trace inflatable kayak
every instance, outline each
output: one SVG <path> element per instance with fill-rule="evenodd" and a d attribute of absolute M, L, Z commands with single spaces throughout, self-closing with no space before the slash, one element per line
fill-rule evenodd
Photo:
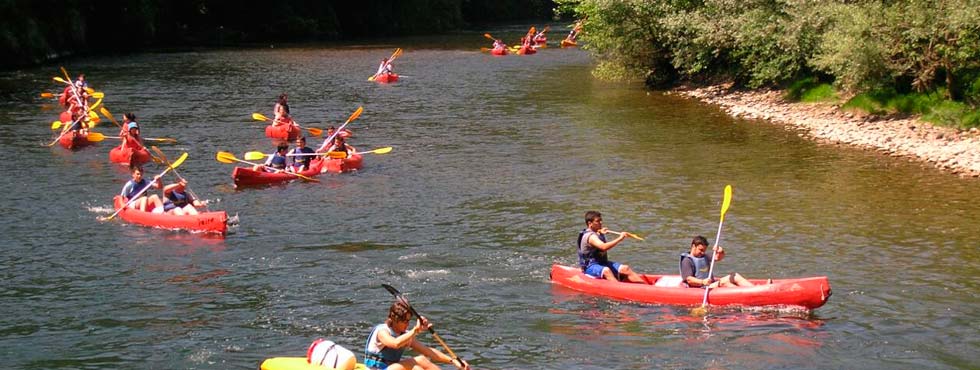
<path fill-rule="evenodd" d="M 282 140 L 293 141 L 300 137 L 302 133 L 300 127 L 290 124 L 283 124 L 278 126 L 272 125 L 266 126 L 265 133 L 268 138 Z"/>
<path fill-rule="evenodd" d="M 129 223 L 152 227 L 167 229 L 184 230 L 200 232 L 211 232 L 224 234 L 227 230 L 227 217 L 226 212 L 222 211 L 201 213 L 197 215 L 183 215 L 165 214 L 140 211 L 133 209 L 126 209 L 119 212 L 118 216 Z M 125 205 L 122 196 L 118 195 L 114 197 L 114 208 L 118 210 Z"/>
<path fill-rule="evenodd" d="M 375 82 L 382 83 L 392 83 L 397 81 L 398 79 L 398 75 L 393 73 L 385 73 L 378 76 L 374 79 Z"/>
<path fill-rule="evenodd" d="M 146 148 L 142 147 L 136 150 L 130 147 L 125 147 L 121 145 L 110 150 L 109 155 L 110 162 L 124 164 L 128 165 L 132 164 L 141 165 L 148 162 L 151 158 L 150 154 Z"/>
<path fill-rule="evenodd" d="M 534 54 L 538 51 L 537 50 L 530 46 L 522 46 L 517 52 L 518 55 L 530 55 Z"/>
<path fill-rule="evenodd" d="M 535 37 L 533 40 L 535 44 L 536 47 L 546 47 L 547 45 L 547 37 Z"/>
<path fill-rule="evenodd" d="M 679 275 L 640 275 L 648 284 L 626 283 L 594 278 L 581 272 L 580 268 L 554 264 L 551 270 L 551 280 L 556 284 L 581 292 L 632 301 L 647 303 L 698 306 L 703 303 L 704 289 L 683 287 Z M 756 286 L 712 289 L 708 295 L 708 303 L 712 306 L 775 306 L 793 308 L 815 309 L 825 304 L 831 295 L 831 288 L 827 276 L 806 278 L 773 280 L 772 285 L 763 280 L 751 280 Z"/>
<path fill-rule="evenodd" d="M 356 153 L 347 158 L 326 158 L 323 167 L 321 171 L 323 172 L 340 173 L 358 170 L 362 167 L 363 161 L 363 156 Z"/>
<path fill-rule="evenodd" d="M 569 47 L 577 47 L 577 43 L 578 42 L 565 39 L 561 41 L 560 47 L 564 48 Z"/>
<path fill-rule="evenodd" d="M 298 176 L 285 172 L 268 172 L 260 170 L 256 171 L 251 168 L 241 167 L 237 167 L 233 170 L 232 177 L 236 187 L 247 186 L 267 185 L 285 182 L 300 179 Z M 311 161 L 310 168 L 298 174 L 308 177 L 312 177 L 320 174 L 324 163 L 322 159 L 316 158 Z"/>
<path fill-rule="evenodd" d="M 61 136 L 58 140 L 59 144 L 66 149 L 72 150 L 81 148 L 96 143 L 87 139 L 88 135 L 87 133 L 83 134 L 78 132 L 68 132 Z"/>
<path fill-rule="evenodd" d="M 63 123 L 64 124 L 70 123 L 74 120 L 72 120 L 72 116 L 70 111 L 64 111 L 60 113 L 59 117 L 59 121 Z"/>
<path fill-rule="evenodd" d="M 497 56 L 504 56 L 508 54 L 507 47 L 502 47 L 504 48 L 495 48 L 490 51 L 491 54 Z"/>
<path fill-rule="evenodd" d="M 260 370 L 329 370 L 334 368 L 310 364 L 305 357 L 275 357 L 264 360 L 260 365 Z M 366 366 L 358 362 L 354 370 L 367 370 Z"/>

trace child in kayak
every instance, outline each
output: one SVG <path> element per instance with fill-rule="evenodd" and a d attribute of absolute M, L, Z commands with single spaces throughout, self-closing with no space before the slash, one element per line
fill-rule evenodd
<path fill-rule="evenodd" d="M 690 287 L 700 288 L 707 286 L 710 288 L 744 286 L 754 286 L 754 284 L 739 274 L 734 272 L 719 278 L 713 276 L 709 276 L 709 272 L 712 260 L 712 256 L 705 254 L 708 243 L 707 239 L 699 235 L 693 238 L 689 253 L 682 253 L 680 258 L 680 273 L 683 283 Z M 724 249 L 720 246 L 716 245 L 713 250 L 718 262 L 724 258 Z"/>
<path fill-rule="evenodd" d="M 129 205 L 130 208 L 145 212 L 148 207 L 154 212 L 159 213 L 164 213 L 163 204 L 158 195 L 154 194 L 147 196 L 145 189 L 152 186 L 158 190 L 161 186 L 158 178 L 154 178 L 151 182 L 143 178 L 143 170 L 141 166 L 135 165 L 130 165 L 132 179 L 125 184 L 120 194 Z M 134 202 L 128 203 L 138 194 L 139 196 Z"/>
<path fill-rule="evenodd" d="M 301 137 L 296 140 L 296 146 L 289 154 L 292 158 L 292 172 L 301 172 L 309 169 L 310 162 L 313 158 L 314 150 L 306 146 L 306 141 L 305 137 Z"/>
<path fill-rule="evenodd" d="M 376 325 L 369 336 L 365 346 L 364 364 L 370 369 L 389 369 L 393 370 L 416 369 L 435 370 L 440 368 L 432 362 L 451 363 L 459 369 L 469 370 L 469 365 L 464 361 L 456 361 L 436 349 L 428 347 L 417 340 L 416 336 L 432 327 L 431 323 L 423 317 L 418 318 L 415 325 L 412 329 L 408 329 L 412 314 L 408 305 L 398 300 L 390 307 L 388 316 L 384 323 Z M 413 357 L 402 359 L 403 353 L 408 347 L 420 354 Z"/>
<path fill-rule="evenodd" d="M 121 139 L 120 147 L 128 147 L 136 151 L 143 150 L 143 143 L 141 137 L 139 124 L 137 123 L 135 114 L 130 112 L 123 115 L 123 124 L 119 135 Z"/>
<path fill-rule="evenodd" d="M 632 283 L 644 283 L 646 282 L 627 265 L 608 260 L 607 252 L 632 234 L 623 231 L 616 239 L 606 242 L 605 235 L 609 230 L 602 225 L 602 214 L 596 211 L 587 211 L 585 215 L 586 228 L 578 236 L 578 253 L 580 267 L 585 274 L 598 278 L 602 278 L 615 281 L 628 281 Z"/>
<path fill-rule="evenodd" d="M 169 184 L 163 188 L 164 200 L 163 208 L 165 212 L 169 212 L 175 215 L 195 215 L 200 214 L 195 207 L 203 207 L 204 204 L 187 193 L 186 189 L 187 183 L 186 179 L 180 178 L 177 183 Z"/>
<path fill-rule="evenodd" d="M 381 62 L 375 75 L 376 77 L 380 76 L 384 74 L 389 74 L 393 73 L 392 65 L 388 58 L 386 57 L 387 58 L 383 58 Z"/>
<path fill-rule="evenodd" d="M 333 140 L 333 143 L 324 150 L 318 151 L 322 153 L 325 152 L 341 152 L 345 153 L 344 158 L 349 158 L 352 154 L 356 153 L 356 149 L 352 146 L 346 143 L 343 135 L 336 135 Z M 321 149 L 328 144 L 325 142 Z"/>
<path fill-rule="evenodd" d="M 275 153 L 269 157 L 263 165 L 255 165 L 252 169 L 256 171 L 277 172 L 282 172 L 286 170 L 288 161 L 287 156 L 287 152 L 290 146 L 286 143 L 282 143 L 278 145 Z"/>

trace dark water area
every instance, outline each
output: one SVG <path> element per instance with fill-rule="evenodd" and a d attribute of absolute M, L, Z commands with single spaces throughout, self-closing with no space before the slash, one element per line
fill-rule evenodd
<path fill-rule="evenodd" d="M 491 57 L 477 49 L 489 44 L 480 31 L 442 37 L 399 39 L 368 45 L 282 47 L 85 58 L 64 64 L 70 73 L 84 73 L 113 113 L 136 112 L 146 137 L 174 137 L 180 143 L 159 147 L 169 155 L 190 154 L 180 171 L 195 192 L 241 220 L 224 239 L 96 220 L 112 212 L 111 199 L 129 177 L 125 168 L 108 162 L 112 139 L 76 152 L 45 146 L 52 138 L 49 125 L 59 114 L 54 102 L 37 97 L 41 91 L 56 91 L 57 65 L 0 73 L 0 152 L 3 156 L 0 244 L 0 355 L 8 367 L 22 369 L 255 369 L 265 357 L 303 356 L 310 341 L 325 336 L 360 354 L 369 329 L 385 317 L 392 298 L 380 285 L 388 282 L 401 290 L 459 355 L 481 369 L 755 368 L 974 369 L 978 360 L 980 247 L 979 182 L 950 176 L 923 165 L 860 150 L 806 141 L 792 131 L 764 122 L 732 119 L 715 107 L 629 85 L 600 82 L 590 76 L 593 60 L 583 51 L 548 48 L 532 56 Z M 575 264 L 574 241 L 586 210 L 602 211 L 607 227 L 640 233 L 647 241 L 628 240 L 611 251 L 611 257 L 646 273 L 676 272 L 678 255 L 698 233 L 714 239 L 724 185 L 735 188 L 721 238 L 728 255 L 715 269 L 758 279 L 828 275 L 835 292 L 826 305 L 810 313 L 715 308 L 706 319 L 691 317 L 688 307 L 638 304 L 585 295 L 552 285 L 547 274 L 552 263 Z M 274 97 L 288 91 L 293 115 L 303 125 L 322 128 L 342 123 L 359 105 L 366 110 L 354 123 L 351 143 L 362 151 L 392 145 L 392 153 L 367 156 L 359 173 L 319 176 L 320 182 L 235 190 L 230 177 L 232 166 L 214 161 L 215 152 L 272 151 L 261 124 L 249 118 L 254 111 L 271 117 Z M 406 50 L 394 65 L 402 80 L 383 86 L 366 80 L 396 46 Z M 516 28 L 491 31 L 514 43 L 520 31 Z M 105 121 L 95 130 L 113 136 L 119 131 Z M 148 175 L 163 171 L 151 163 Z M 553 29 L 552 43 L 564 34 Z"/>

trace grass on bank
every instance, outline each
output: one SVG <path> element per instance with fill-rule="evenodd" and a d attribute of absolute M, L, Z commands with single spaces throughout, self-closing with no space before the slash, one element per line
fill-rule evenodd
<path fill-rule="evenodd" d="M 887 90 L 877 90 L 860 93 L 849 99 L 841 105 L 841 109 L 876 115 L 899 114 L 920 115 L 922 120 L 938 125 L 965 129 L 973 127 L 980 127 L 980 110 L 965 103 L 945 99 L 945 90 L 940 88 L 930 92 L 903 94 Z M 787 87 L 785 98 L 788 100 L 807 103 L 826 102 L 839 102 L 840 98 L 836 90 L 828 83 L 823 83 L 814 77 L 809 77 L 794 82 Z"/>

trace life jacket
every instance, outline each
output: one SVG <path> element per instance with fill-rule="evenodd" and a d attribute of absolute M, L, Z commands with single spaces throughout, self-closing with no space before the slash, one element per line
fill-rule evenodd
<path fill-rule="evenodd" d="M 278 152 L 271 157 L 267 165 L 272 168 L 281 170 L 286 168 L 287 164 L 287 158 L 284 156 L 278 154 Z"/>
<path fill-rule="evenodd" d="M 143 191 L 143 189 L 147 188 L 150 184 L 145 178 L 141 178 L 140 182 L 134 184 L 133 180 L 130 180 L 125 184 L 123 189 L 124 191 L 122 195 L 126 197 L 128 200 L 132 200 L 135 196 Z M 129 189 L 127 193 L 126 189 Z"/>
<path fill-rule="evenodd" d="M 381 330 L 387 330 L 392 337 L 396 337 L 394 331 L 385 324 L 380 324 L 374 327 L 365 345 L 365 358 L 364 363 L 367 367 L 377 369 L 385 369 L 388 365 L 396 363 L 400 361 L 405 348 L 388 348 L 379 343 L 377 339 L 378 332 Z"/>
<path fill-rule="evenodd" d="M 294 156 L 292 166 L 296 168 L 308 169 L 313 156 L 305 155 L 299 156 Z M 307 147 L 301 148 L 293 148 L 292 154 L 312 154 L 316 152 Z"/>
<path fill-rule="evenodd" d="M 594 234 L 597 235 L 602 242 L 606 242 L 605 236 L 594 232 L 587 228 L 579 233 L 578 242 L 578 249 L 577 247 L 580 268 L 584 271 L 590 265 L 594 263 L 599 263 L 603 264 L 608 262 L 608 257 L 606 252 L 592 246 L 588 242 L 589 237 Z"/>
<path fill-rule="evenodd" d="M 172 204 L 178 208 L 183 207 L 190 203 L 192 199 L 186 192 L 180 192 L 173 190 L 166 196 L 167 202 Z"/>
<path fill-rule="evenodd" d="M 694 262 L 695 268 L 695 277 L 699 279 L 705 279 L 709 277 L 709 271 L 711 263 L 711 257 L 706 254 L 701 257 L 693 257 L 689 252 L 685 252 L 680 255 L 679 269 L 683 269 L 681 267 L 685 258 L 689 258 Z M 680 272 L 681 274 L 684 272 Z"/>

